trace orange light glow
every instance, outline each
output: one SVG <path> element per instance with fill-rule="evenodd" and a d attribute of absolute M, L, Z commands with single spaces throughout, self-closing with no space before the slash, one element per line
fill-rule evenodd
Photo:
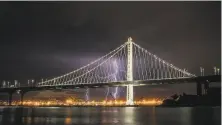
<path fill-rule="evenodd" d="M 76 101 L 73 99 L 72 99 L 69 98 L 64 101 L 60 101 L 55 99 L 53 100 L 50 99 L 46 101 L 40 100 L 24 100 L 23 103 L 24 106 L 124 106 L 126 105 L 126 101 L 120 100 L 113 100 L 105 101 L 107 100 L 97 101 L 94 100 L 90 101 L 82 101 L 80 100 Z M 134 105 L 142 105 L 147 106 L 158 105 L 162 104 L 162 101 L 164 100 L 158 99 L 142 99 L 144 100 L 140 100 L 134 101 Z M 13 100 L 12 105 L 20 105 L 23 104 L 19 101 L 14 101 Z M 0 101 L 0 105 L 8 105 L 8 103 L 6 102 Z"/>

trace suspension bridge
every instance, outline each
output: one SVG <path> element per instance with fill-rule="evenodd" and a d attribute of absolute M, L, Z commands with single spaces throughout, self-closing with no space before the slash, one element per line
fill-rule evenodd
<path fill-rule="evenodd" d="M 9 104 L 11 101 L 12 95 L 15 91 L 19 91 L 21 94 L 21 100 L 23 100 L 23 96 L 26 92 L 31 91 L 50 90 L 61 89 L 94 88 L 101 87 L 122 86 L 126 86 L 126 105 L 133 105 L 134 93 L 133 86 L 150 85 L 164 84 L 177 83 L 197 82 L 197 90 L 200 94 L 200 85 L 204 83 L 215 82 L 220 81 L 220 76 L 215 75 L 211 76 L 203 76 L 199 77 L 194 74 L 190 73 L 186 69 L 181 69 L 170 63 L 160 58 L 156 55 L 151 53 L 134 42 L 130 36 L 126 42 L 107 54 L 96 60 L 71 72 L 43 81 L 36 83 L 36 85 L 31 87 L 29 86 L 12 87 L 14 88 L 4 87 L 0 88 L 0 92 L 5 92 L 9 93 Z"/>

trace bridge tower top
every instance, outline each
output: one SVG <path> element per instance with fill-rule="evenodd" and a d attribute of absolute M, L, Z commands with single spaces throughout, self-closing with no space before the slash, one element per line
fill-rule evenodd
<path fill-rule="evenodd" d="M 128 43 L 127 46 L 127 51 L 128 49 L 127 54 L 128 52 L 127 57 L 127 81 L 133 81 L 133 44 L 132 39 L 133 38 L 129 37 L 127 43 Z"/>
<path fill-rule="evenodd" d="M 129 37 L 127 42 L 130 42 L 128 43 L 132 42 L 132 37 Z"/>

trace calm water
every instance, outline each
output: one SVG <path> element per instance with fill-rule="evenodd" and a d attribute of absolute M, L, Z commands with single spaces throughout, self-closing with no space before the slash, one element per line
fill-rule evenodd
<path fill-rule="evenodd" d="M 207 107 L 199 108 L 189 108 L 187 107 L 179 108 L 141 107 L 80 107 L 82 108 L 76 107 L 65 107 L 56 108 L 58 107 L 44 108 L 12 108 L 0 107 L 0 124 L 3 125 L 89 125 L 87 124 L 94 125 L 220 125 L 220 121 L 221 113 L 220 115 L 221 107 L 213 108 L 205 108 Z"/>

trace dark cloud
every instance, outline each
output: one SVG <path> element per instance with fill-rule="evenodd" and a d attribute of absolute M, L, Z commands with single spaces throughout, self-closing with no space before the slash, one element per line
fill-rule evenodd
<path fill-rule="evenodd" d="M 147 2 L 1 2 L 0 7 L 0 62 L 0 80 L 7 79 L 19 79 L 24 81 L 29 78 L 35 78 L 37 79 L 55 76 L 73 70 L 95 58 L 105 54 L 125 42 L 128 36 L 132 36 L 135 42 L 151 52 L 181 68 L 187 68 L 191 73 L 199 74 L 199 66 L 205 67 L 206 74 L 211 74 L 213 65 L 220 67 L 221 53 L 220 55 L 221 27 L 221 2 L 152 2 Z"/>

